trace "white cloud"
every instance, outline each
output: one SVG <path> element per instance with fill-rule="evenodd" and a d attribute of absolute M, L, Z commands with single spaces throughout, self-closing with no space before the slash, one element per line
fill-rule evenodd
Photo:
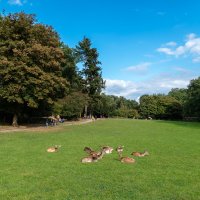
<path fill-rule="evenodd" d="M 125 97 L 130 96 L 135 93 L 138 92 L 137 87 L 137 86 L 134 82 L 130 81 L 119 80 L 115 80 L 107 79 L 106 82 L 106 88 L 105 92 L 108 94 L 111 94 L 117 96 L 123 96 Z"/>
<path fill-rule="evenodd" d="M 196 34 L 192 33 L 191 33 L 187 35 L 187 38 L 190 39 L 194 39 L 196 36 Z"/>
<path fill-rule="evenodd" d="M 176 46 L 177 44 L 178 43 L 172 41 L 165 44 L 167 46 Z"/>
<path fill-rule="evenodd" d="M 172 78 L 166 78 L 166 79 L 161 81 L 157 81 L 157 87 L 159 87 L 161 89 L 165 89 L 165 90 L 173 88 L 180 88 L 185 87 L 189 84 L 189 80 L 174 79 Z"/>
<path fill-rule="evenodd" d="M 137 65 L 131 66 L 126 68 L 127 71 L 144 71 L 148 69 L 148 67 L 152 64 L 149 62 L 143 62 L 145 63 L 141 63 Z"/>
<path fill-rule="evenodd" d="M 185 54 L 187 49 L 183 46 L 180 46 L 178 47 L 174 50 L 170 49 L 172 48 L 164 47 L 158 48 L 157 51 L 158 51 L 165 54 L 170 55 L 177 57 L 184 54 L 184 52 Z"/>
<path fill-rule="evenodd" d="M 158 48 L 157 51 L 163 53 L 167 54 L 168 55 L 174 55 L 174 53 L 170 48 L 162 47 L 163 48 Z"/>
<path fill-rule="evenodd" d="M 195 57 L 197 58 L 193 58 L 193 62 L 195 63 L 199 63 L 200 61 L 200 57 Z"/>
<path fill-rule="evenodd" d="M 168 47 L 162 47 L 157 49 L 157 51 L 163 53 L 167 55 L 178 57 L 183 55 L 192 56 L 193 63 L 194 62 L 200 62 L 200 37 L 198 37 L 193 33 L 192 33 L 188 35 L 187 36 L 186 40 L 184 44 L 176 47 L 177 48 L 172 48 L 176 46 L 176 43 L 174 42 L 169 42 L 164 45 Z"/>
<path fill-rule="evenodd" d="M 9 0 L 8 3 L 12 5 L 17 5 L 22 6 L 24 2 L 25 3 L 27 1 L 17 0 Z"/>
<path fill-rule="evenodd" d="M 182 73 L 189 73 L 191 71 L 182 67 L 175 67 L 174 70 L 175 70 Z"/>
<path fill-rule="evenodd" d="M 166 78 L 159 78 L 165 76 L 163 75 L 159 75 L 159 76 L 152 78 L 152 79 L 141 82 L 128 81 L 122 80 L 115 80 L 107 79 L 106 82 L 106 86 L 105 93 L 109 95 L 122 96 L 123 96 L 129 99 L 137 99 L 141 96 L 145 94 L 155 94 L 162 93 L 166 94 L 173 88 L 186 88 L 192 78 L 190 77 L 186 78 L 182 77 L 181 78 L 177 77 L 172 77 L 166 76 Z"/>

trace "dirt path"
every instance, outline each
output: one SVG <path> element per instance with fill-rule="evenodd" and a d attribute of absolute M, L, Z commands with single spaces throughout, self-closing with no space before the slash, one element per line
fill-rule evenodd
<path fill-rule="evenodd" d="M 56 126 L 49 126 L 49 127 L 38 125 L 18 126 L 20 127 L 4 126 L 0 126 L 0 133 L 16 132 L 21 131 L 42 131 L 57 130 L 61 129 L 66 126 L 77 125 L 79 125 L 89 123 L 94 121 L 91 119 L 83 119 L 79 121 L 69 121 L 68 123 L 68 121 Z"/>

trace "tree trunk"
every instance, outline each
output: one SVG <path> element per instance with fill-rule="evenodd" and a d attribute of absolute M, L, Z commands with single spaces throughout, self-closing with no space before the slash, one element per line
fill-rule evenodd
<path fill-rule="evenodd" d="M 14 114 L 13 119 L 12 126 L 16 126 L 14 127 L 18 126 L 18 121 L 17 123 L 18 118 L 17 114 Z"/>
<path fill-rule="evenodd" d="M 87 105 L 85 105 L 85 109 L 84 118 L 87 118 Z"/>

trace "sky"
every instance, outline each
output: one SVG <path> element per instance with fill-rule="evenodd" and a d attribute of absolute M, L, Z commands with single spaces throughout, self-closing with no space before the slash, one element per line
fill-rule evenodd
<path fill-rule="evenodd" d="M 53 26 L 60 36 L 61 40 L 71 47 L 75 47 L 85 36 L 91 39 L 93 47 L 97 48 L 99 55 L 99 59 L 102 63 L 102 75 L 104 80 L 106 80 L 106 88 L 104 92 L 109 95 L 124 96 L 125 98 L 138 100 L 141 95 L 162 93 L 166 94 L 173 88 L 186 88 L 192 79 L 200 77 L 200 1 L 198 0 L 101 0 L 5 0 L 0 0 L 0 13 L 5 9 L 5 14 L 23 11 L 27 13 L 35 13 L 39 22 Z"/>

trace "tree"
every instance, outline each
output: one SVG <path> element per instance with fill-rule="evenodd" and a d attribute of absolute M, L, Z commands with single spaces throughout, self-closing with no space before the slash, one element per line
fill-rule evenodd
<path fill-rule="evenodd" d="M 90 114 L 92 114 L 95 103 L 97 102 L 100 94 L 102 90 L 105 86 L 105 83 L 102 78 L 102 74 L 100 65 L 101 63 L 98 59 L 98 53 L 96 48 L 92 48 L 91 46 L 92 46 L 91 42 L 88 38 L 84 37 L 84 38 L 76 47 L 76 52 L 77 54 L 80 58 L 80 60 L 83 64 L 83 68 L 81 72 L 83 83 L 83 92 L 87 94 L 90 98 L 89 107 Z"/>
<path fill-rule="evenodd" d="M 73 91 L 81 91 L 82 89 L 82 84 L 81 86 L 82 80 L 80 73 L 77 68 L 76 64 L 78 63 L 79 59 L 79 58 L 76 53 L 75 50 L 64 44 L 61 44 L 61 48 L 64 54 L 64 59 L 65 61 L 62 65 L 62 76 L 67 79 L 67 80 L 70 84 L 70 90 Z"/>
<path fill-rule="evenodd" d="M 200 103 L 199 105 L 200 99 L 200 77 L 199 77 L 196 79 L 191 80 L 189 86 L 188 85 L 187 96 L 185 110 L 185 114 L 190 117 L 193 117 L 200 118 Z"/>
<path fill-rule="evenodd" d="M 68 87 L 67 81 L 62 76 L 61 66 L 64 61 L 64 56 L 62 51 L 60 48 L 60 42 L 58 34 L 49 26 L 37 23 L 34 15 L 30 15 L 22 12 L 21 13 L 11 14 L 2 17 L 0 21 L 0 100 L 6 107 L 6 112 L 10 112 L 14 114 L 13 121 L 13 125 L 17 125 L 17 118 L 23 110 L 28 107 L 33 108 L 37 108 L 41 103 L 52 104 L 55 99 L 63 97 Z M 5 111 L 5 107 L 1 107 L 0 109 Z"/>
<path fill-rule="evenodd" d="M 95 105 L 94 110 L 94 114 L 97 116 L 112 117 L 116 117 L 133 118 L 137 118 L 139 117 L 138 112 L 138 103 L 134 100 L 130 100 L 123 97 L 119 97 L 112 95 L 106 95 L 102 93 L 100 96 L 100 97 Z"/>
<path fill-rule="evenodd" d="M 132 109 L 138 109 L 138 103 L 134 100 L 130 100 L 125 98 L 125 97 L 119 96 L 121 97 L 115 97 L 117 106 L 117 108 L 121 108 Z"/>
<path fill-rule="evenodd" d="M 83 111 L 84 105 L 86 105 L 88 100 L 88 96 L 87 95 L 80 92 L 75 92 L 71 93 L 67 96 L 62 99 L 60 99 L 54 104 L 53 111 L 54 114 L 58 114 L 66 118 L 67 119 L 75 119 L 80 118 Z"/>
<path fill-rule="evenodd" d="M 157 114 L 157 102 L 155 96 L 151 95 L 142 95 L 140 98 L 139 103 L 140 101 L 140 112 L 143 117 L 146 118 L 150 117 L 155 118 Z"/>
<path fill-rule="evenodd" d="M 187 89 L 181 88 L 172 88 L 170 92 L 168 93 L 168 97 L 169 96 L 173 97 L 183 105 L 185 103 L 187 96 Z"/>
<path fill-rule="evenodd" d="M 160 95 L 162 96 L 157 96 L 157 114 L 156 118 L 161 119 L 168 119 L 175 120 L 173 119 L 179 120 L 177 119 L 182 119 L 182 106 L 180 102 L 173 97 L 166 95 Z"/>
<path fill-rule="evenodd" d="M 157 119 L 182 119 L 182 106 L 180 102 L 173 97 L 166 95 L 160 94 L 156 94 L 158 95 L 145 95 L 141 96 L 140 101 L 140 109 L 141 115 L 145 118 L 151 117 Z"/>
<path fill-rule="evenodd" d="M 101 117 L 108 117 L 112 116 L 113 111 L 116 109 L 116 103 L 113 97 L 114 96 L 106 95 L 103 93 L 102 93 L 95 106 L 94 111 L 94 115 L 99 117 L 103 116 Z"/>

